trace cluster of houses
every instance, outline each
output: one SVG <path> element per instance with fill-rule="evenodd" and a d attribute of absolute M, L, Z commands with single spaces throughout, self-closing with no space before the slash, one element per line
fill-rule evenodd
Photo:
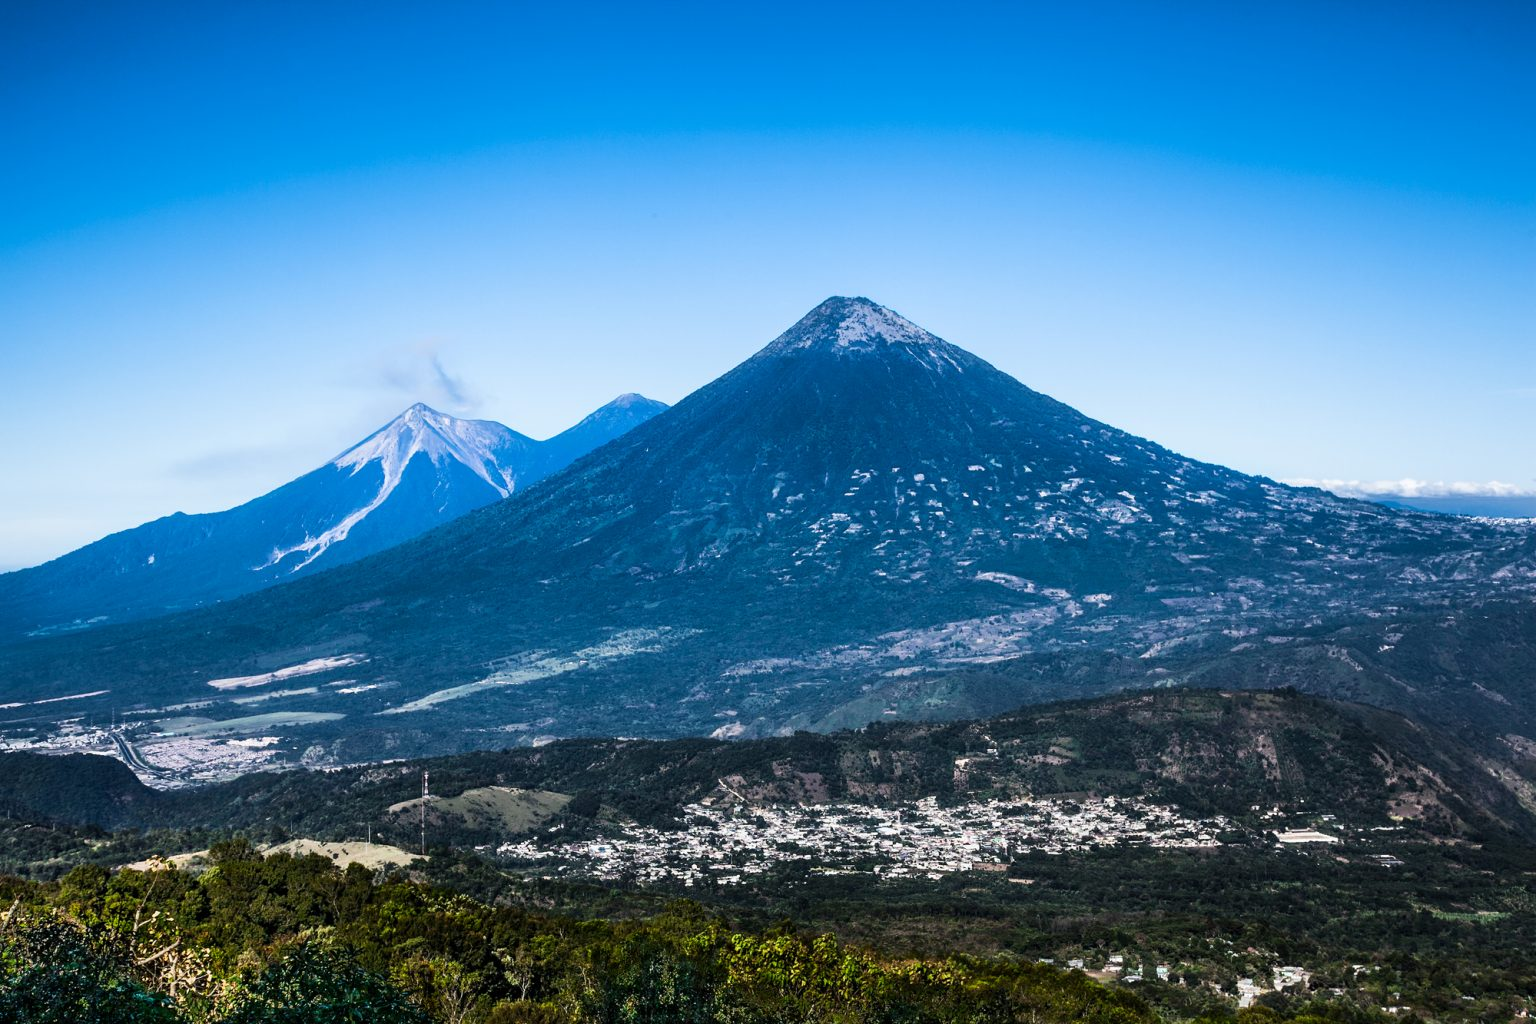
<path fill-rule="evenodd" d="M 793 861 L 816 873 L 869 872 L 884 878 L 938 877 L 960 871 L 1004 871 L 1013 856 L 1029 851 L 1059 854 L 1090 847 L 1132 844 L 1168 848 L 1214 847 L 1230 823 L 1223 819 L 1191 819 L 1168 808 L 1138 800 L 1111 797 L 1078 802 L 1048 798 L 974 802 L 942 807 L 935 798 L 886 807 L 841 803 L 813 805 L 750 805 L 737 801 L 687 806 L 688 829 L 673 832 L 634 824 L 616 826 L 610 836 L 571 842 L 545 836 L 499 846 L 497 854 L 510 860 L 547 864 L 553 874 L 632 879 L 637 882 L 677 881 L 683 884 L 735 884 Z"/>

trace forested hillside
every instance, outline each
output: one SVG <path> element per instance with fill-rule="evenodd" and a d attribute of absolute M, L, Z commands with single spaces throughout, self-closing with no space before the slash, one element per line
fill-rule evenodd
<path fill-rule="evenodd" d="M 262 857 L 236 842 L 214 850 L 212 870 L 198 878 L 174 871 L 108 873 L 85 867 L 48 886 L 4 883 L 9 908 L 0 937 L 0 1020 L 78 1022 L 329 1022 L 698 1021 L 932 1021 L 1153 1022 L 1157 1019 L 1142 999 L 1048 967 L 993 958 L 900 959 L 787 929 L 765 934 L 739 933 L 697 907 L 681 906 L 646 921 L 577 920 L 488 905 L 457 894 L 402 880 L 377 881 L 361 867 L 342 872 L 322 858 Z"/>
<path fill-rule="evenodd" d="M 956 801 L 1062 794 L 1141 797 L 1199 814 L 1249 818 L 1253 807 L 1327 811 L 1370 824 L 1387 824 L 1395 817 L 1418 821 L 1448 835 L 1509 834 L 1536 838 L 1536 766 L 1517 747 L 1478 753 L 1456 739 L 1376 708 L 1281 691 L 1156 690 L 1033 707 L 988 719 L 951 723 L 878 723 L 859 730 L 734 742 L 704 739 L 661 741 L 593 739 L 321 772 L 256 773 L 222 784 L 161 793 L 140 784 L 125 765 L 108 758 L 0 754 L 0 804 L 31 820 L 112 827 L 281 830 L 321 838 L 353 838 L 364 825 L 401 826 L 388 808 L 420 795 L 421 771 L 430 770 L 434 795 L 444 798 L 491 786 L 586 796 L 613 818 L 651 823 L 681 822 L 684 806 L 727 787 L 749 801 L 768 804 L 843 801 L 884 804 L 930 797 Z M 428 812 L 435 841 L 471 845 L 507 838 L 507 820 L 468 820 L 435 803 Z"/>

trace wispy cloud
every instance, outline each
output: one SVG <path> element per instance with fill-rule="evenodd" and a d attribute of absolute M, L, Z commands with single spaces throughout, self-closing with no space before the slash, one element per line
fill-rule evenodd
<path fill-rule="evenodd" d="M 381 361 L 377 376 L 379 383 L 409 402 L 422 401 L 443 411 L 461 415 L 475 412 L 483 402 L 480 394 L 459 376 L 449 371 L 443 360 L 440 343 L 424 342 L 411 348 L 386 355 Z"/>
<path fill-rule="evenodd" d="M 1320 488 L 1345 497 L 1367 497 L 1390 496 L 1408 498 L 1421 498 L 1459 496 L 1492 497 L 1524 497 L 1536 495 L 1536 488 L 1497 481 L 1477 482 L 1457 481 L 1453 482 L 1417 480 L 1413 479 L 1366 481 L 1362 480 L 1314 479 L 1301 478 L 1283 481 L 1294 486 Z"/>
<path fill-rule="evenodd" d="M 261 447 L 244 447 L 208 451 L 176 461 L 167 468 L 168 476 L 180 479 L 239 478 L 263 475 L 275 469 L 289 467 L 294 457 L 308 452 L 305 445 L 287 443 Z"/>

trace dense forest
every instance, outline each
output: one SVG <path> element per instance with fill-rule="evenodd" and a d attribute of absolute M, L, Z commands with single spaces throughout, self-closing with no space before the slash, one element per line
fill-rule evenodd
<path fill-rule="evenodd" d="M 457 1021 L 997 1021 L 1233 1019 L 1237 978 L 1263 977 L 1278 963 L 1308 964 L 1314 976 L 1302 991 L 1266 993 L 1241 1019 L 1486 1021 L 1511 1019 L 1529 1006 L 1536 927 L 1536 865 L 1525 848 L 1482 849 L 1424 845 L 1396 869 L 1300 854 L 1099 850 L 1072 857 L 1026 856 L 1003 876 L 962 875 L 897 885 L 853 877 L 778 876 L 751 887 L 691 893 L 522 879 L 473 854 L 439 850 L 406 873 L 339 867 L 323 856 L 260 855 L 247 841 L 216 843 L 203 873 L 76 868 L 53 882 L 0 881 L 0 1021 L 302 1021 L 399 1019 Z M 1107 986 L 1044 962 L 1102 965 L 1111 953 L 1146 975 L 1142 982 Z"/>
<path fill-rule="evenodd" d="M 1152 1023 L 1161 1019 L 1150 1003 L 1125 989 L 1104 987 L 1081 974 L 1006 956 L 893 957 L 784 924 L 753 932 L 741 931 L 697 904 L 675 902 L 646 917 L 606 919 L 553 914 L 477 900 L 458 892 L 398 877 L 377 877 L 358 865 L 341 871 L 323 857 L 262 856 L 238 840 L 215 848 L 212 868 L 199 876 L 173 870 L 108 872 L 96 867 L 81 867 L 54 883 L 0 882 L 7 909 L 0 925 L 0 1020 L 42 1022 L 307 1022 L 620 1022 L 1006 1022 Z M 1343 1002 L 1245 1010 L 1238 1019 L 1364 1021 L 1373 1015 Z"/>

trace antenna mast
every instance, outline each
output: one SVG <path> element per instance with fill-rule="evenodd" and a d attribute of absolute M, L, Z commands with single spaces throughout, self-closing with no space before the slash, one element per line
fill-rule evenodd
<path fill-rule="evenodd" d="M 425 857 L 425 815 L 427 802 L 429 798 L 429 772 L 424 770 L 422 774 L 422 795 L 420 817 L 421 855 Z"/>

